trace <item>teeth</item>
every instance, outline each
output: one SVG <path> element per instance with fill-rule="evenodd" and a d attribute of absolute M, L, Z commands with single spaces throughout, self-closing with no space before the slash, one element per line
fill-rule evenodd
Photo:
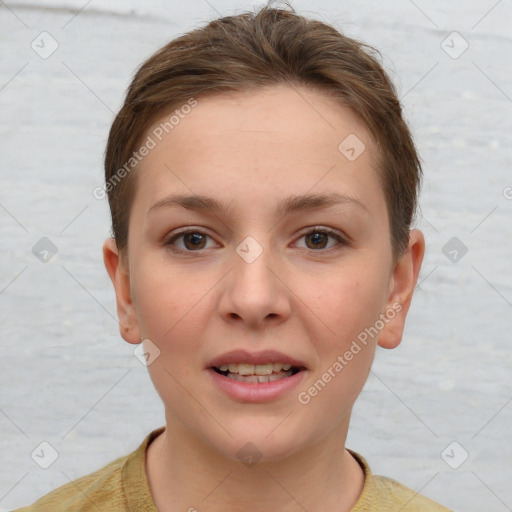
<path fill-rule="evenodd" d="M 256 365 L 255 368 L 255 374 L 260 376 L 264 376 L 269 375 L 273 372 L 273 365 L 274 364 L 270 363 L 268 364 Z"/>
<path fill-rule="evenodd" d="M 238 371 L 239 375 L 254 375 L 255 369 L 255 365 L 251 364 L 238 364 Z"/>
<path fill-rule="evenodd" d="M 222 372 L 228 371 L 233 374 L 238 374 L 244 376 L 250 375 L 265 376 L 271 375 L 273 373 L 277 373 L 290 370 L 291 366 L 290 364 L 275 363 L 259 364 L 258 365 L 243 363 L 232 363 L 228 364 L 223 364 L 218 367 Z"/>
<path fill-rule="evenodd" d="M 246 383 L 263 383 L 272 382 L 290 376 L 292 372 L 289 370 L 287 371 L 281 371 L 278 373 L 273 373 L 269 375 L 252 375 L 246 376 L 235 373 L 228 373 L 227 377 L 234 380 L 240 381 Z"/>
<path fill-rule="evenodd" d="M 272 374 L 268 376 L 269 382 L 272 382 L 291 375 L 291 371 L 287 371 L 285 372 L 280 372 L 277 374 Z"/>

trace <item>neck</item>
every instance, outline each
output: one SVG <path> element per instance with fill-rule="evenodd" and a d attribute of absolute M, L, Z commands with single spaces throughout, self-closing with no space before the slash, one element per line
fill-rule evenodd
<path fill-rule="evenodd" d="M 325 438 L 283 459 L 271 461 L 260 461 L 253 465 L 244 465 L 240 461 L 227 458 L 186 429 L 178 421 L 170 421 L 167 417 L 167 428 L 149 445 L 146 462 L 148 479 L 153 499 L 159 512 L 198 511 L 220 512 L 227 510 L 244 510 L 252 512 L 267 512 L 273 510 L 311 512 L 334 510 L 338 512 L 349 512 L 361 494 L 364 482 L 363 471 L 357 462 L 344 448 L 348 424 L 340 431 L 336 429 Z"/>

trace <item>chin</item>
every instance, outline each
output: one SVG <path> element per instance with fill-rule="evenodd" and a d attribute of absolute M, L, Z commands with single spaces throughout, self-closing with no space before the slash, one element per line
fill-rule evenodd
<path fill-rule="evenodd" d="M 280 461 L 294 454 L 306 445 L 303 428 L 299 436 L 288 427 L 284 425 L 287 420 L 280 424 L 286 416 L 285 414 L 281 419 L 269 421 L 248 420 L 248 422 L 239 422 L 235 430 L 235 423 L 230 423 L 229 430 L 233 437 L 229 439 L 227 444 L 225 437 L 216 448 L 223 456 L 234 461 L 241 462 L 249 466 L 258 463 L 273 462 Z"/>

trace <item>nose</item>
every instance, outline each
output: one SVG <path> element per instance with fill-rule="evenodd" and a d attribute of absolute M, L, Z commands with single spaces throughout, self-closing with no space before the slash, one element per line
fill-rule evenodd
<path fill-rule="evenodd" d="M 222 317 L 226 322 L 243 324 L 253 329 L 263 329 L 271 325 L 277 325 L 289 318 L 291 310 L 290 297 L 291 292 L 286 284 L 285 280 L 269 250 L 261 248 L 262 252 L 254 260 L 254 245 L 249 245 L 250 251 L 244 253 L 244 247 L 242 243 L 233 255 L 233 267 L 224 281 L 224 287 L 221 301 L 219 306 Z"/>

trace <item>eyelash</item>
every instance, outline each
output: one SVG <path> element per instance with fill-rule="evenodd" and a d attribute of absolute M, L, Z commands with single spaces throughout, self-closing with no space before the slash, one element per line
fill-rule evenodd
<path fill-rule="evenodd" d="M 200 249 L 196 251 L 192 250 L 186 250 L 178 249 L 172 244 L 177 240 L 188 234 L 198 234 L 205 235 L 210 238 L 211 238 L 208 234 L 196 229 L 187 229 L 174 234 L 172 237 L 164 241 L 164 245 L 168 247 L 172 252 L 184 254 L 199 253 L 206 249 Z M 316 233 L 326 234 L 332 237 L 338 241 L 340 246 L 348 246 L 350 243 L 335 230 L 325 227 L 314 227 L 301 235 L 300 238 Z M 305 249 L 314 252 L 329 252 L 337 247 L 332 247 L 327 249 Z"/>

